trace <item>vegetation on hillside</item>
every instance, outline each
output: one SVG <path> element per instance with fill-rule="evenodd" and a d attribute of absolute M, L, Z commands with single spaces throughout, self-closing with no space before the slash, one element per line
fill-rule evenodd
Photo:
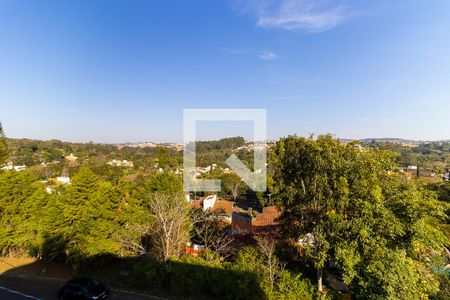
<path fill-rule="evenodd" d="M 268 186 L 271 199 L 282 210 L 280 235 L 256 236 L 243 244 L 231 243 L 228 228 L 213 214 L 192 208 L 183 196 L 181 175 L 174 171 L 181 165 L 181 154 L 166 148 L 145 149 L 123 148 L 107 145 L 9 140 L 10 152 L 0 127 L 0 165 L 8 161 L 33 163 L 26 171 L 0 170 L 0 253 L 4 256 L 30 256 L 71 264 L 77 274 L 93 274 L 115 285 L 143 289 L 169 290 L 174 294 L 190 297 L 199 296 L 234 299 L 316 299 L 320 297 L 334 298 L 333 283 L 339 282 L 349 292 L 362 299 L 443 299 L 450 296 L 450 283 L 444 246 L 449 247 L 448 218 L 450 182 L 429 183 L 418 179 L 408 180 L 398 172 L 398 154 L 384 147 L 361 148 L 355 143 L 343 143 L 328 136 L 320 136 L 316 139 L 292 136 L 280 139 L 270 151 Z M 236 174 L 223 174 L 218 171 L 212 175 L 223 180 L 222 195 L 240 201 L 252 197 Z M 224 157 L 245 143 L 241 137 L 200 144 L 200 156 L 210 153 Z M 185 243 L 190 240 L 206 245 L 208 249 L 197 257 L 183 255 Z M 71 185 L 49 185 L 48 178 L 66 172 L 71 175 Z M 127 159 L 136 163 L 132 169 L 104 165 L 110 159 Z M 38 164 L 58 160 L 54 170 Z M 62 157 L 71 153 L 78 157 L 78 161 L 70 162 Z M 270 204 L 265 200 L 261 199 L 261 205 Z M 253 194 L 255 198 L 268 196 Z"/>

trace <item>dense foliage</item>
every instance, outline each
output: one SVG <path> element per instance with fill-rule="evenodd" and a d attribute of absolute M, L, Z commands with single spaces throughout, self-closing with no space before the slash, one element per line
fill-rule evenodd
<path fill-rule="evenodd" d="M 284 210 L 281 220 L 285 236 L 294 245 L 302 248 L 305 259 L 312 261 L 319 272 L 332 266 L 340 273 L 344 281 L 360 297 L 374 299 L 421 299 L 437 292 L 439 287 L 437 280 L 425 262 L 433 255 L 440 255 L 443 251 L 442 245 L 449 242 L 438 228 L 445 217 L 445 205 L 422 186 L 391 173 L 395 165 L 393 152 L 370 149 L 361 149 L 354 143 L 345 144 L 328 136 L 319 136 L 317 140 L 293 136 L 279 140 L 274 149 L 273 161 L 274 175 L 274 192 Z"/>
<path fill-rule="evenodd" d="M 94 274 L 106 281 L 125 270 L 127 278 L 116 278 L 115 286 L 169 290 L 178 295 L 217 297 L 232 299 L 316 299 L 321 289 L 311 286 L 311 266 L 320 271 L 329 290 L 331 281 L 341 281 L 354 294 L 363 299 L 444 299 L 450 295 L 450 281 L 445 266 L 449 261 L 443 253 L 443 245 L 448 247 L 450 234 L 447 216 L 450 196 L 450 183 L 408 180 L 397 172 L 400 152 L 396 145 L 362 148 L 356 143 L 343 143 L 328 136 L 307 139 L 294 136 L 280 139 L 269 154 L 268 192 L 252 194 L 236 174 L 223 172 L 220 168 L 202 176 L 222 179 L 222 196 L 233 199 L 244 207 L 255 207 L 255 200 L 262 205 L 277 203 L 284 212 L 280 218 L 282 238 L 265 240 L 258 236 L 245 242 L 244 248 L 238 243 L 230 248 L 229 224 L 224 224 L 215 214 L 192 209 L 183 195 L 182 178 L 177 169 L 181 168 L 181 153 L 165 147 L 147 148 L 119 147 L 111 145 L 65 143 L 58 141 L 9 140 L 8 146 L 0 127 L 0 165 L 8 161 L 29 166 L 26 171 L 0 170 L 0 253 L 4 256 L 32 256 L 71 264 L 78 274 Z M 242 138 L 232 138 L 214 142 L 198 143 L 200 161 L 205 165 L 225 160 L 232 152 L 252 160 L 252 152 L 247 149 L 235 150 L 246 144 Z M 187 240 L 206 245 L 209 249 L 198 257 L 181 255 Z M 425 146 L 411 150 L 418 155 L 436 155 L 435 151 L 449 151 L 445 146 Z M 134 162 L 134 166 L 125 168 L 105 164 L 112 159 L 126 159 Z M 57 184 L 50 178 L 70 174 L 71 184 Z M 78 158 L 75 162 L 64 159 L 71 153 Z"/>
<path fill-rule="evenodd" d="M 368 147 L 389 150 L 398 154 L 396 161 L 402 168 L 412 165 L 424 168 L 431 168 L 437 173 L 444 173 L 450 166 L 450 142 L 435 142 L 425 143 L 418 145 L 406 145 L 398 143 L 380 142 L 373 141 L 364 145 Z"/>

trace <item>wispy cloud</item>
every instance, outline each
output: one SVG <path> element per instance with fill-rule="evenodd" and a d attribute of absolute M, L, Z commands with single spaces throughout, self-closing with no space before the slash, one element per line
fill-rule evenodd
<path fill-rule="evenodd" d="M 221 49 L 231 54 L 240 55 L 253 55 L 257 57 L 262 60 L 274 60 L 280 58 L 280 56 L 272 51 L 263 50 L 243 49 L 223 48 Z"/>
<path fill-rule="evenodd" d="M 278 58 L 280 57 L 276 54 L 270 51 L 262 51 L 264 52 L 260 53 L 259 58 L 263 60 L 273 60 Z"/>
<path fill-rule="evenodd" d="M 331 3 L 327 0 L 238 0 L 234 2 L 234 6 L 241 14 L 249 14 L 256 17 L 256 22 L 258 26 L 266 28 L 276 28 L 295 31 L 303 31 L 312 33 L 325 31 L 333 28 L 345 21 L 350 15 L 348 9 L 343 5 L 335 2 Z"/>

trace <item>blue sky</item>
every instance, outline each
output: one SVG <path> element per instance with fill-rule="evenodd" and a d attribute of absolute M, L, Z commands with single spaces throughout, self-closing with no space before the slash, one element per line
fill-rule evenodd
<path fill-rule="evenodd" d="M 394 137 L 421 139 L 450 139 L 450 2 L 446 0 L 423 1 L 407 0 L 390 1 L 228 0 L 80 1 L 0 0 L 0 119 L 8 136 L 76 141 L 116 142 L 139 141 L 176 142 L 182 141 L 182 114 L 184 108 L 267 108 L 268 136 L 274 138 L 294 133 L 305 135 L 331 132 L 341 138 Z M 239 134 L 239 126 L 217 125 L 199 128 L 207 138 Z M 247 126 L 243 126 L 243 136 L 249 131 Z"/>

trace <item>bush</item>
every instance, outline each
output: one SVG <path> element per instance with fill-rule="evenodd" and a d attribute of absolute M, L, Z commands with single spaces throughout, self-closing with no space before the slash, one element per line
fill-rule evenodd
<path fill-rule="evenodd" d="M 187 256 L 178 260 L 174 260 L 164 263 L 148 260 L 140 260 L 134 263 L 129 277 L 130 285 L 143 289 L 147 289 L 165 291 L 170 291 L 171 294 L 185 296 L 183 297 L 206 296 L 221 299 L 264 299 L 266 298 L 260 287 L 257 276 L 252 273 L 240 270 L 235 270 L 227 268 L 219 261 L 214 261 L 206 260 L 202 257 L 197 257 Z"/>
<path fill-rule="evenodd" d="M 283 270 L 280 274 L 278 280 L 277 289 L 273 298 L 276 299 L 296 300 L 297 299 L 308 300 L 312 300 L 315 293 L 315 291 L 311 283 L 307 279 L 302 279 L 300 275 L 292 275 L 288 270 Z"/>
<path fill-rule="evenodd" d="M 260 284 L 257 275 L 246 271 L 226 268 L 218 261 L 209 261 L 205 260 L 201 257 L 186 257 L 181 260 L 170 262 L 168 275 L 170 279 L 170 289 L 176 293 L 189 296 L 194 295 L 208 295 L 216 298 L 231 299 L 266 299 L 263 291 L 259 288 Z"/>
<path fill-rule="evenodd" d="M 264 269 L 261 265 L 259 254 L 256 249 L 249 248 L 239 252 L 235 261 L 223 263 L 219 258 L 197 256 L 185 256 L 180 259 L 168 261 L 164 263 L 144 258 L 127 258 L 111 260 L 107 258 L 99 258 L 95 261 L 102 265 L 95 265 L 94 261 L 89 261 L 89 268 L 85 270 L 86 275 L 97 277 L 106 283 L 116 287 L 125 288 L 134 288 L 143 292 L 160 293 L 182 296 L 186 298 L 240 299 L 292 299 L 313 300 L 314 290 L 309 281 L 284 269 L 277 274 L 276 283 L 273 290 L 269 289 Z M 124 272 L 128 275 L 120 275 Z M 102 271 L 97 274 L 98 269 Z"/>
<path fill-rule="evenodd" d="M 137 287 L 142 288 L 150 287 L 158 289 L 164 286 L 165 273 L 161 264 L 155 261 L 148 260 L 142 259 L 133 264 L 132 269 L 130 273 L 130 279 L 133 285 Z"/>
<path fill-rule="evenodd" d="M 272 267 L 277 268 L 273 289 L 270 283 L 267 262 L 262 254 L 255 248 L 245 248 L 239 252 L 234 263 L 230 264 L 231 268 L 254 272 L 258 277 L 258 281 L 260 288 L 265 294 L 267 299 L 297 299 L 308 300 L 313 298 L 315 292 L 313 287 L 309 280 L 302 278 L 300 273 L 295 275 L 284 268 L 281 262 Z"/>

